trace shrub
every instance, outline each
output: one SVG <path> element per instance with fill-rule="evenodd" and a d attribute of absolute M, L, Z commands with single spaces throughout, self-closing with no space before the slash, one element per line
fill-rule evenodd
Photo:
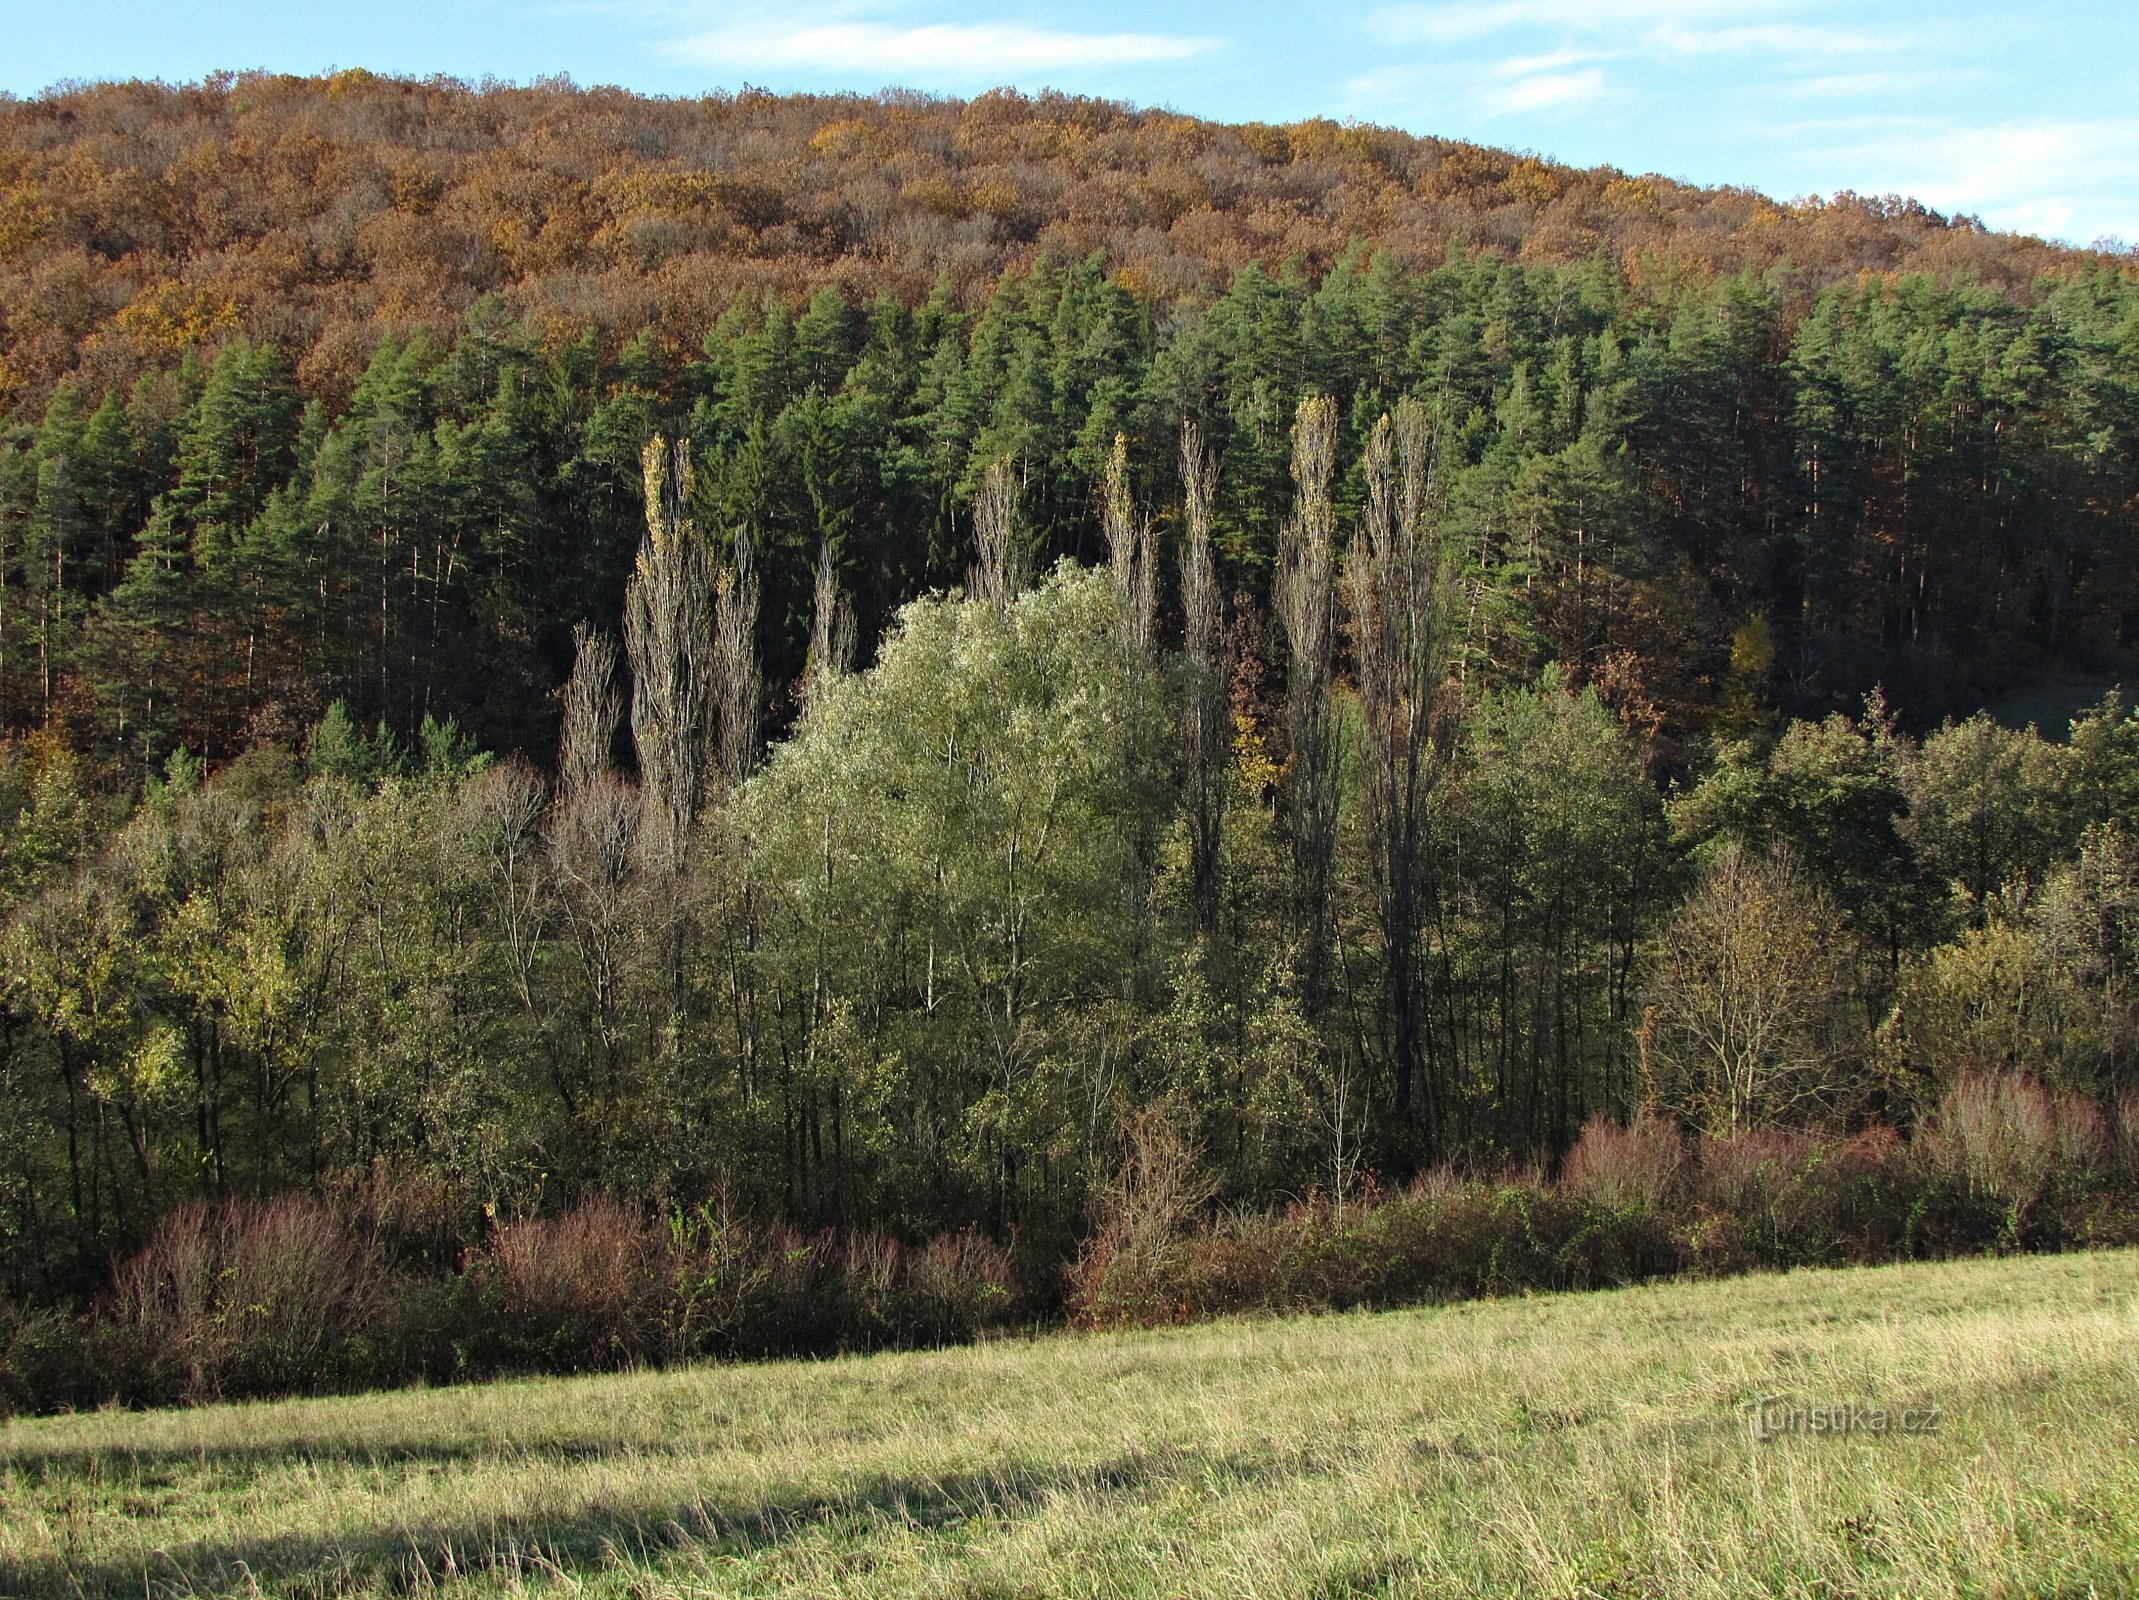
<path fill-rule="evenodd" d="M 1662 1210 L 1680 1189 L 1685 1160 L 1685 1144 L 1674 1123 L 1644 1111 L 1623 1126 L 1601 1112 L 1592 1117 L 1562 1163 L 1561 1184 L 1567 1192 L 1613 1210 Z"/>
<path fill-rule="evenodd" d="M 2090 1100 L 2068 1091 L 2055 1091 L 2019 1074 L 1966 1074 L 1961 1075 L 1947 1090 L 1920 1142 L 1924 1157 L 1934 1174 L 1958 1185 L 1969 1197 L 1992 1203 L 2002 1211 L 2001 1245 L 2052 1242 L 2066 1231 L 2057 1208 L 2077 1204 L 2098 1181 L 2113 1146 L 2107 1120 Z"/>
<path fill-rule="evenodd" d="M 485 1321 L 476 1345 L 483 1359 L 492 1362 L 573 1370 L 649 1359 L 659 1353 L 667 1292 L 667 1236 L 641 1213 L 607 1196 L 597 1196 L 554 1218 L 533 1217 L 502 1226 L 471 1269 L 479 1282 Z"/>
<path fill-rule="evenodd" d="M 1437 1177 L 1395 1197 L 1370 1197 L 1341 1211 L 1322 1198 L 1278 1212 L 1244 1213 L 1175 1237 L 1164 1252 L 1122 1250 L 1081 1260 L 1073 1282 L 1073 1310 L 1084 1326 L 1136 1326 L 1248 1311 L 1325 1310 L 1396 1305 L 1534 1290 L 1586 1288 L 1635 1282 L 1679 1269 L 1683 1255 L 1663 1215 L 1640 1206 L 1609 1207 L 1527 1177 L 1488 1185 Z"/>
<path fill-rule="evenodd" d="M 228 1395 L 320 1390 L 346 1383 L 345 1363 L 376 1331 L 391 1296 L 379 1255 L 315 1199 L 291 1196 L 271 1201 L 184 1205 L 164 1218 L 142 1251 L 118 1269 L 110 1316 L 145 1352 L 127 1384 L 144 1392 L 123 1397 L 205 1399 Z"/>
<path fill-rule="evenodd" d="M 917 1310 L 914 1342 L 948 1342 L 1014 1326 L 1023 1313 L 1025 1302 L 1011 1250 L 971 1229 L 935 1237 L 910 1260 L 910 1277 Z"/>
<path fill-rule="evenodd" d="M 1892 1129 L 1876 1125 L 1844 1138 L 1811 1141 L 1802 1164 L 1775 1197 L 1774 1265 L 1859 1265 L 1899 1259 L 1908 1254 L 1910 1203 L 1909 1151 Z"/>
<path fill-rule="evenodd" d="M 55 1310 L 20 1308 L 0 1299 L 0 1422 L 15 1413 L 93 1404 L 105 1397 L 106 1375 L 98 1359 L 97 1325 Z"/>
<path fill-rule="evenodd" d="M 2139 1186 L 2139 1092 L 2129 1092 L 2120 1097 L 2116 1106 L 2116 1158 L 2119 1175 L 2127 1187 Z"/>
<path fill-rule="evenodd" d="M 669 1360 L 733 1352 L 766 1287 L 770 1274 L 762 1232 L 734 1213 L 724 1200 L 670 1215 L 665 1260 L 667 1279 L 662 1332 L 663 1352 Z"/>
<path fill-rule="evenodd" d="M 1086 1326 L 1153 1325 L 1190 1319 L 1195 1297 L 1182 1298 L 1192 1278 L 1211 1269 L 1208 1259 L 1198 1266 L 1189 1260 L 1188 1238 L 1215 1189 L 1174 1107 L 1156 1104 L 1132 1113 L 1122 1122 L 1123 1158 L 1115 1184 L 1103 1199 L 1100 1224 L 1066 1273 L 1073 1323 Z"/>
<path fill-rule="evenodd" d="M 1925 1155 L 1976 1192 L 2018 1209 L 2033 1203 L 2047 1183 L 2057 1156 L 2056 1116 L 2051 1094 L 2033 1080 L 2005 1074 L 1964 1073 L 1945 1091 L 1924 1139 Z"/>
<path fill-rule="evenodd" d="M 386 1263 L 397 1270 L 440 1274 L 456 1270 L 461 1262 L 467 1225 L 476 1219 L 467 1216 L 444 1181 L 433 1175 L 398 1171 L 379 1161 L 369 1166 L 352 1168 L 328 1180 L 325 1192 L 327 1204 L 354 1234 L 372 1245 Z"/>
<path fill-rule="evenodd" d="M 1792 1194 L 1814 1159 L 1816 1147 L 1810 1135 L 1782 1129 L 1750 1129 L 1725 1135 L 1699 1139 L 1691 1168 L 1695 1198 L 1713 1219 L 1728 1219 L 1736 1224 L 1731 1242 L 1749 1251 L 1753 1260 L 1780 1260 L 1783 1231 L 1782 1216 Z M 1721 1247 L 1721 1237 L 1708 1244 L 1710 1251 Z"/>

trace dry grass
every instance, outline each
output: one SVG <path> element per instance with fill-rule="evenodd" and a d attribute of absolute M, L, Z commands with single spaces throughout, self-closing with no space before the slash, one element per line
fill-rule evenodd
<path fill-rule="evenodd" d="M 1769 1276 L 1403 1312 L 1015 1342 L 929 1353 L 518 1383 L 368 1397 L 16 1421 L 0 1433 L 0 1594 L 25 1595 L 501 1593 L 915 1595 L 2083 1595 L 2139 1592 L 2139 1259 L 2107 1253 Z M 1761 1395 L 1943 1409 L 1937 1433 L 1755 1439 L 1745 1406 Z"/>

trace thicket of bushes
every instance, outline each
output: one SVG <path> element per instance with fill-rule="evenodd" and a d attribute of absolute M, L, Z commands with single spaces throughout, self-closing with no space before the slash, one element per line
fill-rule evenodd
<path fill-rule="evenodd" d="M 478 1247 L 456 1251 L 441 1215 L 388 1185 L 364 1185 L 344 1194 L 184 1207 L 165 1217 L 144 1249 L 119 1267 L 109 1294 L 88 1315 L 0 1308 L 0 1409 L 52 1409 L 114 1402 L 143 1405 L 669 1363 L 698 1358 L 804 1354 L 959 1342 L 1030 1319 L 1031 1310 L 1012 1251 L 974 1232 L 942 1235 L 916 1248 L 878 1231 L 809 1235 L 735 1221 L 710 1208 L 658 1218 L 603 1196 L 561 1214 L 505 1224 Z"/>
<path fill-rule="evenodd" d="M 1766 1129 L 1688 1137 L 1672 1121 L 1644 1115 L 1623 1126 L 1599 1115 L 1550 1179 L 1537 1169 L 1487 1178 L 1432 1172 L 1397 1194 L 1365 1193 L 1342 1205 L 1323 1195 L 1282 1210 L 1205 1217 L 1181 1135 L 1161 1116 L 1131 1128 L 1131 1156 L 1104 1223 L 1070 1273 L 1070 1316 L 1082 1326 L 1123 1327 L 1190 1321 L 1231 1313 L 1378 1307 L 1529 1291 L 1601 1288 L 1678 1274 L 1718 1275 L 1761 1268 L 1864 1264 L 1975 1253 L 2139 1243 L 2139 1096 L 2127 1096 L 2108 1115 L 2092 1100 L 2017 1076 L 1964 1075 L 1911 1140 L 1882 1125 L 1845 1135 Z"/>
<path fill-rule="evenodd" d="M 1179 1120 L 1157 1107 L 1131 1120 L 1121 1178 L 1083 1252 L 1063 1273 L 970 1231 L 911 1246 L 881 1232 L 805 1234 L 738 1221 L 711 1207 L 659 1218 L 601 1196 L 560 1215 L 510 1222 L 464 1250 L 439 1199 L 408 1183 L 362 1182 L 325 1195 L 183 1208 L 169 1215 L 89 1314 L 0 1307 L 0 1410 L 156 1404 L 668 1363 L 954 1343 L 1036 1322 L 1062 1303 L 1081 1327 L 1150 1326 L 1242 1312 L 1381 1307 L 1519 1292 L 1598 1288 L 1669 1276 L 2139 1242 L 2139 1094 L 2110 1109 L 2020 1076 L 1967 1075 L 1910 1140 L 1882 1126 L 1847 1134 L 1760 1129 L 1689 1137 L 1665 1118 L 1594 1119 L 1553 1178 L 1536 1168 L 1487 1178 L 1436 1171 L 1399 1192 L 1315 1197 L 1279 1211 L 1210 1214 L 1211 1185 Z"/>

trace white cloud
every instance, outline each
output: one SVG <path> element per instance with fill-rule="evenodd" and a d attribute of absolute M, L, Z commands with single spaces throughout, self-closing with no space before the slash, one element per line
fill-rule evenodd
<path fill-rule="evenodd" d="M 1792 57 L 1885 55 L 1908 48 L 1914 41 L 1903 35 L 1885 35 L 1796 24 L 1772 23 L 1700 28 L 1675 23 L 1657 28 L 1648 36 L 1651 46 L 1672 55 L 1761 54 Z"/>
<path fill-rule="evenodd" d="M 1934 86 L 1941 86 L 1949 90 L 1959 83 L 1977 78 L 1977 73 L 1949 68 L 1936 73 L 1917 71 L 1879 71 L 1822 74 L 1795 80 L 1779 87 L 1784 94 L 1807 99 L 1854 99 L 1869 103 L 1915 93 Z"/>
<path fill-rule="evenodd" d="M 1484 62 L 1396 63 L 1355 75 L 1343 84 L 1344 104 L 1354 111 L 1383 115 L 1456 114 L 1488 119 L 1530 113 L 1565 113 L 1592 106 L 1610 94 L 1602 62 L 1612 60 L 1615 51 L 1572 49 Z"/>
<path fill-rule="evenodd" d="M 1502 85 L 1485 92 L 1481 98 L 1490 111 L 1502 114 L 1514 114 L 1545 111 L 1567 111 L 1593 104 L 1605 93 L 1604 74 L 1600 67 L 1582 71 L 1535 73 L 1515 78 Z"/>
<path fill-rule="evenodd" d="M 1563 50 L 1545 54 L 1509 58 L 1498 63 L 1491 69 L 1495 75 L 1504 78 L 1524 77 L 1540 73 L 1555 72 L 1570 67 L 1606 58 L 1606 53 L 1586 50 Z"/>
<path fill-rule="evenodd" d="M 936 82 L 1000 82 L 1012 77 L 1067 69 L 1177 61 L 1208 53 L 1222 42 L 1213 38 L 1142 32 L 1089 33 L 1008 23 L 894 23 L 860 20 L 806 10 L 780 17 L 763 13 L 687 36 L 669 46 L 672 55 L 698 64 L 742 71 L 800 71 L 816 75 L 858 74 L 877 81 Z"/>
<path fill-rule="evenodd" d="M 1896 123 L 1884 118 L 1851 125 L 1855 136 L 1808 152 L 1825 168 L 1863 174 L 1853 186 L 1864 192 L 1907 193 L 1940 210 L 1981 215 L 1990 224 L 2084 244 L 2103 234 L 2139 236 L 2139 210 L 2131 195 L 2130 174 L 2139 164 L 2139 119 L 2046 119 L 1975 126 L 1930 122 Z M 1798 130 L 1817 139 L 1821 124 Z"/>
<path fill-rule="evenodd" d="M 1449 4 L 1401 4 L 1385 6 L 1369 14 L 1366 25 L 1373 35 L 1389 43 L 1456 42 L 1523 27 L 1559 28 L 1595 32 L 1729 20 L 1764 11 L 1795 10 L 1801 0 L 1458 0 Z"/>

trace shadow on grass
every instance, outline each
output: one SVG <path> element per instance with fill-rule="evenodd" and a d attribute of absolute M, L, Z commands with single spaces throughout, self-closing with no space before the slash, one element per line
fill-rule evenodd
<path fill-rule="evenodd" d="M 1128 1456 L 1090 1467 L 1044 1470 L 1023 1468 L 946 1476 L 874 1476 L 838 1493 L 732 1504 L 701 1500 L 667 1507 L 589 1504 L 564 1515 L 377 1527 L 339 1536 L 286 1536 L 203 1541 L 120 1558 L 0 1558 L 0 1594 L 25 1600 L 215 1595 L 230 1592 L 307 1598 L 418 1590 L 459 1577 L 503 1570 L 532 1577 L 585 1574 L 608 1566 L 622 1554 L 638 1560 L 690 1545 L 715 1555 L 747 1556 L 801 1532 L 850 1518 L 936 1532 L 976 1518 L 1026 1517 L 1066 1494 L 1125 1495 L 1180 1478 L 1260 1480 L 1287 1470 L 1276 1463 L 1186 1454 Z"/>
<path fill-rule="evenodd" d="M 478 1460 L 544 1458 L 573 1462 L 633 1454 L 660 1456 L 670 1452 L 659 1442 L 491 1438 L 448 1444 L 383 1439 L 378 1442 L 290 1439 L 259 1443 L 45 1448 L 26 1446 L 0 1450 L 0 1467 L 31 1483 L 77 1480 L 100 1483 L 137 1478 L 146 1486 L 169 1481 L 180 1468 L 217 1470 L 294 1466 L 394 1467 L 408 1465 L 450 1465 Z"/>

